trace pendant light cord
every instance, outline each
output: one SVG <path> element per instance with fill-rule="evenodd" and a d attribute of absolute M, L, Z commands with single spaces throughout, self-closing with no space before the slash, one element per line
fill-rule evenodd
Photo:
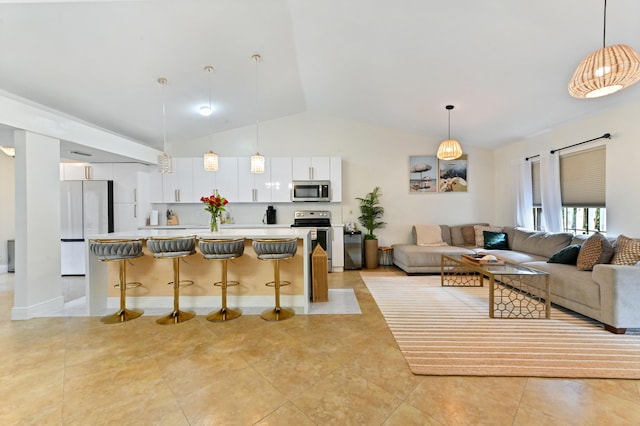
<path fill-rule="evenodd" d="M 254 55 L 253 58 L 255 62 L 255 103 L 256 125 L 256 149 L 259 154 L 259 120 L 258 115 L 259 111 L 258 102 L 258 63 L 260 59 L 260 55 Z"/>
<path fill-rule="evenodd" d="M 451 137 L 450 135 L 451 119 L 451 109 L 449 109 L 448 112 L 448 138 L 450 141 Z"/>
<path fill-rule="evenodd" d="M 603 35 L 603 50 L 606 46 L 606 23 L 607 19 L 606 18 L 607 2 L 608 1 L 604 0 L 604 16 Z"/>

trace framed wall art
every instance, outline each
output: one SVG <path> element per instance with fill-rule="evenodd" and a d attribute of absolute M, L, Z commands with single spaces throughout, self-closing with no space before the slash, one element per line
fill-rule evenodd
<path fill-rule="evenodd" d="M 409 156 L 409 193 L 434 193 L 438 192 L 438 162 L 436 156 Z"/>
<path fill-rule="evenodd" d="M 439 160 L 438 165 L 438 192 L 467 192 L 467 156 L 463 154 L 460 158 L 453 160 Z"/>

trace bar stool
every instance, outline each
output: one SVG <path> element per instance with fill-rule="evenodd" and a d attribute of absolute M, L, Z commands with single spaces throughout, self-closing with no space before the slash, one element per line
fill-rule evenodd
<path fill-rule="evenodd" d="M 273 261 L 274 273 L 274 281 L 268 282 L 264 285 L 275 287 L 275 308 L 266 310 L 261 313 L 261 318 L 268 321 L 277 321 L 289 319 L 295 315 L 294 310 L 280 307 L 280 287 L 290 285 L 292 282 L 280 280 L 280 268 L 279 261 L 291 258 L 296 254 L 297 248 L 297 239 L 294 238 L 290 239 L 258 239 L 253 241 L 252 246 L 259 260 L 269 260 Z"/>
<path fill-rule="evenodd" d="M 173 311 L 155 321 L 159 324 L 172 324 L 184 322 L 194 318 L 196 314 L 191 311 L 180 311 L 179 306 L 180 270 L 180 258 L 195 254 L 195 235 L 188 237 L 163 238 L 155 237 L 151 237 L 147 239 L 147 248 L 153 253 L 155 258 L 169 258 L 173 260 L 173 282 L 174 292 Z"/>
<path fill-rule="evenodd" d="M 199 238 L 199 249 L 205 259 L 222 261 L 222 270 L 221 281 L 214 283 L 214 286 L 220 286 L 222 294 L 222 306 L 219 311 L 211 312 L 206 318 L 208 321 L 219 322 L 230 320 L 237 318 L 242 314 L 242 310 L 235 310 L 227 307 L 227 288 L 231 286 L 237 286 L 239 281 L 228 281 L 227 274 L 228 260 L 234 259 L 243 255 L 245 245 L 244 238 L 230 239 L 211 239 Z"/>
<path fill-rule="evenodd" d="M 128 285 L 126 278 L 126 264 L 127 260 L 142 256 L 142 242 L 139 240 L 96 239 L 98 240 L 89 240 L 89 251 L 101 261 L 107 262 L 112 261 L 119 261 L 119 267 L 120 308 L 118 312 L 101 318 L 101 322 L 107 324 L 119 323 L 131 320 L 137 318 L 143 314 L 143 310 L 126 309 L 126 292 Z"/>

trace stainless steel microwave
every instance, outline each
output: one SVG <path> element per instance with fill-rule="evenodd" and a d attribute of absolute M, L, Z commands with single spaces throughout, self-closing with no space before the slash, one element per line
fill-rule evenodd
<path fill-rule="evenodd" d="M 295 202 L 306 202 L 310 201 L 325 202 L 330 202 L 330 181 L 320 180 L 294 180 L 292 183 L 291 200 Z"/>

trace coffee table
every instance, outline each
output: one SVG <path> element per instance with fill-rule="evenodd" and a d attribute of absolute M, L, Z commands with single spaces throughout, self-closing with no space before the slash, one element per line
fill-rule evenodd
<path fill-rule="evenodd" d="M 485 276 L 489 281 L 489 318 L 550 318 L 550 294 L 549 273 L 507 262 L 501 265 L 483 264 L 477 263 L 467 259 L 441 255 L 441 285 L 445 287 L 483 287 Z"/>

